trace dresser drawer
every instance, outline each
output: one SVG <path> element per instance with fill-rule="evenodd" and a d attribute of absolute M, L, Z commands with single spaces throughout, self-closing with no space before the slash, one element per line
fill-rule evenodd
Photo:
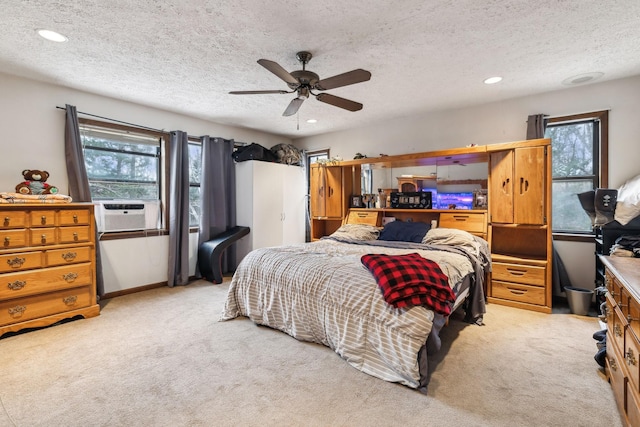
<path fill-rule="evenodd" d="M 524 265 L 495 262 L 492 265 L 492 278 L 499 280 L 544 287 L 545 283 L 546 269 L 543 267 Z"/>
<path fill-rule="evenodd" d="M 58 267 L 54 267 L 19 273 L 6 273 L 0 277 L 0 299 L 14 298 L 29 295 L 61 289 L 92 284 L 92 263 L 84 263 Z"/>
<path fill-rule="evenodd" d="M 70 209 L 66 210 L 61 210 L 59 213 L 59 226 L 82 225 L 88 225 L 90 220 L 90 213 L 88 209 Z"/>
<path fill-rule="evenodd" d="M 28 245 L 28 229 L 16 229 L 14 230 L 0 230 L 0 249 L 9 249 L 25 247 Z"/>
<path fill-rule="evenodd" d="M 31 246 L 50 245 L 57 243 L 56 234 L 56 228 L 33 228 L 29 230 Z"/>
<path fill-rule="evenodd" d="M 491 293 L 492 297 L 514 301 L 539 305 L 545 305 L 545 289 L 541 287 L 504 282 L 496 280 L 492 280 L 491 285 Z"/>
<path fill-rule="evenodd" d="M 0 229 L 13 228 L 25 228 L 27 224 L 27 216 L 24 211 L 2 211 L 0 214 Z"/>
<path fill-rule="evenodd" d="M 42 259 L 42 252 L 38 251 L 34 252 L 15 253 L 4 255 L 0 255 L 0 273 L 24 270 L 38 268 L 43 266 Z"/>
<path fill-rule="evenodd" d="M 610 335 L 608 338 L 608 341 L 622 351 L 625 345 L 624 343 L 626 328 L 627 330 L 627 320 L 623 317 L 622 313 L 618 307 L 614 307 L 611 309 L 612 313 L 608 320 L 607 325 Z"/>
<path fill-rule="evenodd" d="M 56 220 L 56 214 L 55 210 L 35 210 L 30 213 L 30 227 L 52 227 L 56 225 L 55 218 Z"/>
<path fill-rule="evenodd" d="M 446 228 L 453 228 L 463 230 L 474 233 L 486 233 L 486 215 L 483 213 L 441 213 L 439 219 L 439 227 Z"/>
<path fill-rule="evenodd" d="M 42 317 L 78 309 L 90 306 L 92 299 L 92 287 L 87 286 L 85 287 L 75 288 L 27 297 L 0 302 L 0 326 L 36 319 Z"/>
<path fill-rule="evenodd" d="M 62 244 L 66 243 L 87 242 L 90 240 L 90 228 L 87 224 L 87 226 L 67 227 L 59 227 L 59 237 L 58 241 Z"/>
<path fill-rule="evenodd" d="M 632 332 L 627 328 L 625 332 L 624 352 L 623 356 L 628 370 L 628 376 L 632 385 L 634 390 L 639 391 L 640 389 L 640 360 L 639 351 L 640 345 Z"/>
<path fill-rule="evenodd" d="M 606 369 L 615 399 L 619 406 L 619 409 L 621 413 L 625 411 L 624 404 L 624 397 L 626 385 L 623 369 L 624 360 L 617 350 L 608 346 L 606 356 Z"/>
<path fill-rule="evenodd" d="M 92 252 L 91 247 L 85 246 L 83 247 L 79 247 L 55 250 L 49 250 L 45 252 L 46 265 L 51 266 L 71 264 L 91 261 Z"/>

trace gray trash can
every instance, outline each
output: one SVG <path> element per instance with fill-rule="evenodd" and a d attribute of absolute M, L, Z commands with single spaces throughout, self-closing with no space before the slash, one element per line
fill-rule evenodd
<path fill-rule="evenodd" d="M 566 294 L 571 313 L 579 315 L 587 315 L 589 311 L 591 304 L 594 291 L 587 289 L 572 287 L 565 287 L 564 290 Z"/>

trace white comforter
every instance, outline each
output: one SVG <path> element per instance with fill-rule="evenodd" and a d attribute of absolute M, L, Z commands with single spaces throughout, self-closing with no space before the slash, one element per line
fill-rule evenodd
<path fill-rule="evenodd" d="M 384 253 L 392 255 L 416 252 L 436 262 L 449 279 L 450 286 L 456 285 L 464 277 L 475 272 L 471 261 L 464 255 L 437 250 L 403 249 L 352 244 L 326 239 L 317 242 L 256 250 L 247 255 L 240 264 L 232 280 L 221 320 L 227 320 L 244 315 L 257 323 L 280 330 L 300 340 L 321 343 L 331 348 L 355 368 L 379 378 L 417 388 L 421 386 L 418 352 L 425 344 L 432 327 L 434 312 L 424 307 L 413 307 L 409 309 L 396 309 L 385 302 L 373 276 L 361 263 L 360 256 L 369 253 Z"/>

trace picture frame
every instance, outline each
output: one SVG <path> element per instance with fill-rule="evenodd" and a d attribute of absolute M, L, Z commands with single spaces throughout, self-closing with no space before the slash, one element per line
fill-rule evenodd
<path fill-rule="evenodd" d="M 362 199 L 360 195 L 355 195 L 351 197 L 351 201 L 350 206 L 352 208 L 361 208 L 363 207 L 363 203 Z"/>
<path fill-rule="evenodd" d="M 474 190 L 473 193 L 473 206 L 472 204 L 473 209 L 488 209 L 488 191 L 485 189 L 481 189 L 479 190 Z"/>

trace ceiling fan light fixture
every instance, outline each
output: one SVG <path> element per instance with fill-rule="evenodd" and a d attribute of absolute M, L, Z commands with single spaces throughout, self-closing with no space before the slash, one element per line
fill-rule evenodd
<path fill-rule="evenodd" d="M 484 80 L 484 83 L 488 85 L 495 84 L 501 81 L 502 81 L 502 77 L 498 76 L 493 76 L 495 77 L 491 77 Z"/>
<path fill-rule="evenodd" d="M 309 119 L 305 121 L 310 124 L 314 124 L 317 123 L 317 119 Z"/>
<path fill-rule="evenodd" d="M 40 36 L 50 41 L 61 43 L 69 41 L 67 37 L 57 32 L 50 30 L 42 29 L 37 30 L 37 32 Z"/>

